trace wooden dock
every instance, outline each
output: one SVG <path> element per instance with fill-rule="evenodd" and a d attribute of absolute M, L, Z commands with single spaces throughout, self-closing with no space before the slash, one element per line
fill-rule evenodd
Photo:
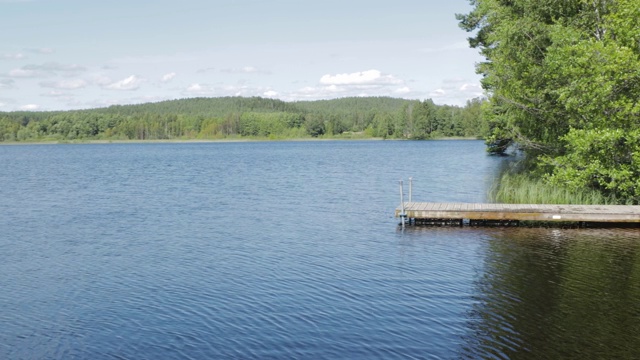
<path fill-rule="evenodd" d="M 395 216 L 404 219 L 406 223 L 429 224 L 463 224 L 467 222 L 471 224 L 496 223 L 508 225 L 515 224 L 521 221 L 536 222 L 568 222 L 591 223 L 613 223 L 640 224 L 640 206 L 610 205 L 552 205 L 518 204 L 464 203 L 405 202 L 404 207 L 400 206 L 396 209 Z"/>

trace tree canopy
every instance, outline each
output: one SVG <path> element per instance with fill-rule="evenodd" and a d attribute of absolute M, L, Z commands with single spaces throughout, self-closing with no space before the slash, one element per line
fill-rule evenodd
<path fill-rule="evenodd" d="M 317 101 L 288 102 L 257 97 L 224 97 L 220 98 L 192 98 L 134 105 L 122 105 L 96 109 L 52 112 L 0 112 L 0 141 L 35 141 L 100 140 L 217 139 L 233 137 L 242 137 L 276 139 L 314 137 L 350 136 L 416 139 L 426 139 L 447 136 L 481 136 L 487 127 L 483 125 L 481 111 L 482 99 L 471 100 L 463 107 L 434 104 L 431 100 L 420 101 L 385 97 L 359 97 Z"/>
<path fill-rule="evenodd" d="M 468 42 L 487 59 L 476 68 L 483 77 L 482 83 L 489 96 L 485 114 L 491 133 L 487 140 L 489 151 L 501 153 L 514 143 L 537 161 L 537 168 L 549 181 L 572 188 L 589 187 L 597 189 L 608 195 L 636 203 L 640 201 L 640 144 L 638 140 L 640 121 L 640 2 L 636 0 L 469 0 L 474 9 L 469 13 L 457 15 L 461 28 L 473 33 Z"/>

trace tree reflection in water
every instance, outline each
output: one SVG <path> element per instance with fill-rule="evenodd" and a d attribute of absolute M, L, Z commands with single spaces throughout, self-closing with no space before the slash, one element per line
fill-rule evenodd
<path fill-rule="evenodd" d="M 619 229 L 541 229 L 510 228 L 506 229 L 489 229 L 489 242 L 483 268 L 479 270 L 475 288 L 474 304 L 468 317 L 470 330 L 460 354 L 463 358 L 554 359 L 565 358 L 591 358 L 626 359 L 637 358 L 640 347 L 640 232 L 636 229 L 623 230 Z"/>

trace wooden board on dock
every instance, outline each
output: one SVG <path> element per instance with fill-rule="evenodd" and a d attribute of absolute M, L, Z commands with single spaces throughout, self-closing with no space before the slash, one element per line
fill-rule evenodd
<path fill-rule="evenodd" d="M 404 202 L 405 218 L 422 220 L 435 219 L 447 219 L 501 221 L 527 221 L 582 222 L 635 223 L 640 223 L 640 206 L 614 205 L 560 205 L 526 204 L 456 203 L 409 202 Z M 402 206 L 398 206 L 395 213 L 396 217 L 400 217 L 402 213 Z"/>

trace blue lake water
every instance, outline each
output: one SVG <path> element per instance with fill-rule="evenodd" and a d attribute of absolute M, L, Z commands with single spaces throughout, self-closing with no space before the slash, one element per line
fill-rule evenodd
<path fill-rule="evenodd" d="M 482 141 L 388 142 L 339 142 L 36 145 L 0 146 L 0 359 L 173 359 L 258 358 L 334 359 L 407 358 L 430 359 L 473 358 L 551 359 L 560 358 L 640 358 L 640 232 L 636 229 L 566 229 L 421 227 L 399 230 L 392 213 L 399 202 L 398 179 L 414 177 L 414 200 L 474 202 L 486 200 L 487 189 L 508 160 L 486 155 Z"/>

